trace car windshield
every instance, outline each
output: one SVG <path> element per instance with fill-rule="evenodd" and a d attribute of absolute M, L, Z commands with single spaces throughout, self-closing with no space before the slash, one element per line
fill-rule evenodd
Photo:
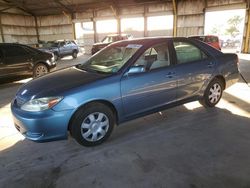
<path fill-rule="evenodd" d="M 58 42 L 50 41 L 49 41 L 45 43 L 44 42 L 43 47 L 49 48 L 52 47 L 58 47 Z"/>
<path fill-rule="evenodd" d="M 106 48 L 90 58 L 90 59 L 83 64 L 79 65 L 80 66 L 76 67 L 87 71 L 91 71 L 105 73 L 114 73 L 118 72 L 121 68 L 137 51 L 142 45 L 134 44 L 128 44 L 124 45 L 120 44 L 122 45 L 109 46 L 111 47 Z"/>

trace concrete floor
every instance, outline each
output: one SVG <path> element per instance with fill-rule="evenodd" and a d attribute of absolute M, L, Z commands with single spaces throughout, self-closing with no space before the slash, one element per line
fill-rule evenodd
<path fill-rule="evenodd" d="M 250 88 L 240 80 L 238 83 L 226 90 L 220 103 L 214 109 L 205 109 L 196 102 L 190 103 L 126 123 L 115 129 L 110 139 L 102 145 L 91 148 L 81 147 L 71 137 L 67 140 L 45 143 L 34 143 L 23 138 L 14 128 L 10 113 L 9 104 L 16 91 L 26 80 L 22 80 L 17 82 L 7 83 L 0 86 L 0 187 L 16 187 L 21 188 L 40 187 L 129 187 L 204 188 L 246 188 L 250 186 Z M 250 82 L 250 55 L 240 55 L 241 60 L 240 67 L 244 76 Z M 58 67 L 60 68 L 83 61 L 87 57 L 81 56 L 76 60 L 64 59 L 59 62 Z"/>

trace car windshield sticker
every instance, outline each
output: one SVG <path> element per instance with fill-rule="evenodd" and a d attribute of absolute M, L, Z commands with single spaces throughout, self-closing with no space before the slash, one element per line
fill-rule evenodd
<path fill-rule="evenodd" d="M 137 49 L 141 47 L 143 45 L 135 44 L 128 44 L 126 48 L 136 48 Z"/>

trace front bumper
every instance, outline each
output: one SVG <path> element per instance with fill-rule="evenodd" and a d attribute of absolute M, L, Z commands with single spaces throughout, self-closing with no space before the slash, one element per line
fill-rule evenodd
<path fill-rule="evenodd" d="M 15 100 L 11 105 L 11 109 L 15 126 L 19 132 L 25 136 L 28 139 L 39 142 L 46 141 L 58 140 L 67 138 L 68 124 L 70 119 L 72 115 L 73 110 L 67 110 L 58 112 L 51 109 L 40 112 L 29 112 L 21 110 L 15 103 Z"/>

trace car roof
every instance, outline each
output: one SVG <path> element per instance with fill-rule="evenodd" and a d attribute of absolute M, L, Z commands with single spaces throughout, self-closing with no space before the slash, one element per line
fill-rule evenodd
<path fill-rule="evenodd" d="M 15 46 L 19 46 L 30 47 L 30 46 L 24 44 L 16 43 L 0 43 L 0 46 L 7 46 L 5 45 L 11 46 L 9 45 Z M 33 47 L 31 47 L 31 48 L 32 48 Z"/>
<path fill-rule="evenodd" d="M 123 40 L 121 41 L 115 42 L 116 44 L 121 43 L 131 43 L 144 44 L 154 42 L 160 41 L 168 39 L 187 39 L 187 37 L 174 37 L 166 36 L 162 36 L 160 37 L 151 37 L 139 38 L 135 38 L 127 40 Z"/>
<path fill-rule="evenodd" d="M 201 41 L 199 41 L 195 39 L 187 37 L 172 37 L 168 36 L 164 37 L 160 36 L 162 37 L 153 37 L 139 38 L 127 40 L 128 39 L 120 41 L 110 44 L 110 46 L 118 46 L 122 44 L 123 45 L 127 45 L 131 44 L 138 45 L 142 45 L 146 47 L 151 45 L 155 43 L 164 42 L 164 41 L 174 39 L 172 40 L 179 39 L 185 41 L 189 41 L 195 44 L 197 44 L 203 48 L 205 48 L 209 51 L 216 55 L 220 55 L 222 52 L 217 50 L 212 47 Z"/>
<path fill-rule="evenodd" d="M 191 35 L 193 36 L 189 36 L 189 38 L 200 37 L 217 37 L 218 39 L 218 36 L 214 35 Z"/>

